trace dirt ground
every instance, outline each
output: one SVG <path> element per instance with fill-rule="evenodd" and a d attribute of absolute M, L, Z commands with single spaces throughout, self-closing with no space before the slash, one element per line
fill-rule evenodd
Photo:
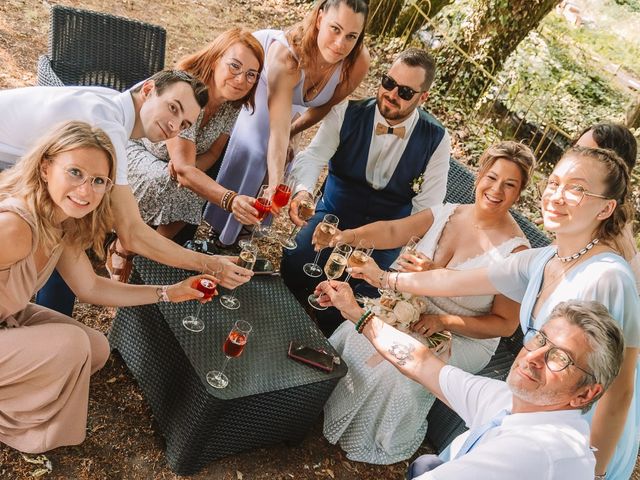
<path fill-rule="evenodd" d="M 200 47 L 231 26 L 244 25 L 252 29 L 287 26 L 299 19 L 309 7 L 308 2 L 287 0 L 155 0 L 96 0 L 51 2 L 38 0 L 1 0 L 0 8 L 0 89 L 35 85 L 37 56 L 46 53 L 50 6 L 57 3 L 120 15 L 164 26 L 167 30 L 166 66 L 173 65 L 179 57 Z M 0 479 L 44 478 L 49 479 L 180 479 L 165 464 L 163 440 L 140 389 L 117 354 L 113 354 L 105 367 L 92 379 L 86 440 L 81 446 L 56 449 L 45 456 L 23 455 L 0 444 Z M 191 479 L 251 480 L 256 479 L 402 479 L 408 462 L 387 466 L 374 466 L 348 461 L 339 447 L 330 445 L 322 436 L 320 418 L 303 443 L 296 447 L 278 445 L 232 456 L 213 463 Z M 76 305 L 75 317 L 107 333 L 116 310 L 85 305 Z M 380 56 L 374 55 L 373 66 L 379 65 L 385 53 L 380 51 Z M 360 93 L 372 93 L 371 87 L 364 86 Z M 425 444 L 417 454 L 430 452 Z"/>

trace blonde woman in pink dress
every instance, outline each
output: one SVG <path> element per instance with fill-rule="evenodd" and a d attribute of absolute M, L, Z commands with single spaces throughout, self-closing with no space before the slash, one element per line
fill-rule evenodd
<path fill-rule="evenodd" d="M 102 245 L 105 234 L 113 225 L 109 194 L 115 174 L 115 155 L 113 146 L 104 132 L 83 122 L 70 122 L 55 129 L 14 166 L 0 174 L 0 280 L 0 442 L 24 452 L 39 453 L 61 446 L 80 444 L 85 438 L 90 376 L 104 365 L 109 355 L 109 344 L 102 333 L 55 311 L 30 303 L 30 299 L 56 267 L 77 296 L 84 302 L 115 306 L 146 304 L 161 301 L 182 301 L 201 298 L 202 294 L 190 286 L 198 277 L 193 277 L 171 286 L 122 284 L 96 275 L 84 250 L 91 247 L 99 256 L 104 253 Z"/>

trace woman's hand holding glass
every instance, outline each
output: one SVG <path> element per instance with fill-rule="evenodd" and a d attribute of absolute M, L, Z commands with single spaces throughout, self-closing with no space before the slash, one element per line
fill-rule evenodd
<path fill-rule="evenodd" d="M 212 297 L 208 295 L 205 299 L 205 294 L 195 287 L 203 278 L 217 285 L 219 281 L 218 277 L 210 274 L 200 274 L 202 275 L 190 276 L 182 281 L 167 287 L 167 295 L 171 303 L 178 303 L 193 300 L 199 300 L 201 304 L 209 302 Z"/>
<path fill-rule="evenodd" d="M 249 281 L 254 274 L 252 271 L 237 265 L 239 257 L 214 255 L 216 256 L 206 255 L 206 266 L 213 271 L 219 271 L 216 277 L 219 277 L 219 284 L 228 289 L 233 289 Z"/>
<path fill-rule="evenodd" d="M 364 265 L 357 267 L 348 267 L 346 272 L 350 273 L 353 278 L 362 279 L 371 285 L 378 288 L 387 288 L 391 287 L 387 284 L 389 273 L 379 268 L 379 267 L 373 258 L 370 258 Z"/>
<path fill-rule="evenodd" d="M 261 222 L 258 216 L 258 211 L 254 206 L 256 202 L 255 198 L 245 195 L 237 195 L 233 200 L 231 206 L 231 212 L 236 220 L 244 225 L 257 225 Z"/>
<path fill-rule="evenodd" d="M 313 263 L 306 263 L 303 267 L 304 273 L 313 278 L 319 277 L 322 273 L 322 270 L 318 264 L 319 257 L 323 247 L 319 248 L 315 241 L 322 245 L 327 245 L 335 233 L 336 232 L 339 221 L 338 217 L 332 214 L 325 214 L 322 222 L 315 229 L 313 236 L 316 240 L 311 239 L 313 243 L 316 244 L 316 249 L 317 253 Z"/>
<path fill-rule="evenodd" d="M 188 330 L 194 332 L 201 332 L 206 327 L 200 316 L 202 305 L 208 301 L 217 294 L 218 276 L 222 271 L 222 267 L 219 263 L 213 269 L 205 264 L 201 268 L 203 275 L 188 278 L 186 281 L 191 281 L 190 286 L 201 294 L 199 297 L 200 302 L 194 314 L 188 315 L 182 319 L 183 326 Z M 166 294 L 169 296 L 168 289 Z M 179 283 L 183 284 L 185 281 Z"/>
<path fill-rule="evenodd" d="M 400 272 L 419 272 L 431 270 L 435 268 L 434 262 L 422 252 L 416 251 L 413 253 L 404 253 L 400 255 L 396 261 L 397 269 Z"/>
<path fill-rule="evenodd" d="M 280 240 L 282 246 L 287 249 L 292 250 L 297 248 L 297 243 L 295 238 L 300 230 L 306 223 L 310 219 L 314 216 L 317 205 L 322 196 L 319 192 L 314 198 L 307 192 L 303 192 L 291 199 L 289 211 L 290 218 L 295 225 L 288 237 Z"/>

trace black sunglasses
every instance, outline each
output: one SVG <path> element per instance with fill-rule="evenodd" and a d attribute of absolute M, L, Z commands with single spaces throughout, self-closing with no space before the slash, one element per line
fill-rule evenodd
<path fill-rule="evenodd" d="M 398 95 L 402 100 L 409 101 L 419 92 L 407 86 L 402 85 L 398 85 L 394 79 L 387 75 L 383 73 L 381 80 L 381 84 L 384 89 L 388 91 L 393 91 L 397 86 L 398 90 Z"/>

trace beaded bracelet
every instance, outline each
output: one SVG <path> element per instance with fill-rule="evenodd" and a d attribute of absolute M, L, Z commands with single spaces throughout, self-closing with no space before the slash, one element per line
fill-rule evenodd
<path fill-rule="evenodd" d="M 364 320 L 371 312 L 371 311 L 372 310 L 368 309 L 366 310 L 365 310 L 356 323 L 355 327 L 356 331 L 358 331 L 361 325 Z"/>
<path fill-rule="evenodd" d="M 232 194 L 227 201 L 227 211 L 230 212 L 232 211 L 232 206 L 233 202 L 237 196 L 238 195 L 236 192 L 232 192 Z"/>
<path fill-rule="evenodd" d="M 230 196 L 232 192 L 231 190 L 227 190 L 224 194 L 221 200 L 220 205 L 220 206 L 223 210 L 228 211 L 227 208 L 227 204 L 229 197 Z"/>
<path fill-rule="evenodd" d="M 373 312 L 370 312 L 369 314 L 364 320 L 360 326 L 359 330 L 358 328 L 358 333 L 361 334 L 363 333 L 364 329 L 366 326 L 374 317 L 375 316 Z"/>

